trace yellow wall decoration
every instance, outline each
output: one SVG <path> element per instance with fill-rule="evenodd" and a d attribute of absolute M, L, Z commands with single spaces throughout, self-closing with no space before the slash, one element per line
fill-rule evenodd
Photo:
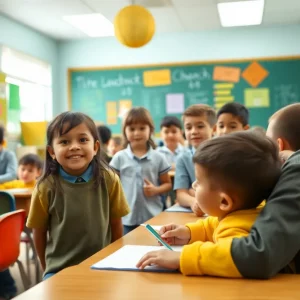
<path fill-rule="evenodd" d="M 47 122 L 21 122 L 21 129 L 23 140 L 24 145 L 29 146 L 45 146 L 46 144 L 46 138 Z"/>
<path fill-rule="evenodd" d="M 155 32 L 155 21 L 153 17 L 149 11 L 145 8 L 139 5 L 131 5 L 123 8 L 116 16 L 114 22 L 115 35 L 120 42 L 126 46 L 130 47 L 135 48 L 141 47 L 148 43 L 152 38 Z"/>

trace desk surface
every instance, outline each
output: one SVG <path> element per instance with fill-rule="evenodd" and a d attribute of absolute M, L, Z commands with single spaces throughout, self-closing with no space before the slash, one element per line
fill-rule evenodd
<path fill-rule="evenodd" d="M 30 300 L 35 299 L 52 300 L 82 300 L 86 299 L 93 300 L 103 299 L 107 300 L 124 299 L 137 300 L 146 299 L 146 300 L 163 298 L 175 300 L 184 299 L 191 300 L 195 299 L 204 300 L 211 299 L 238 300 L 242 299 L 253 300 L 264 299 L 277 300 L 300 299 L 299 284 L 300 286 L 300 275 L 280 275 L 270 280 L 266 280 L 226 279 L 209 277 L 184 276 L 180 274 L 174 274 L 141 272 L 90 270 L 91 265 L 126 244 L 141 244 L 156 245 L 156 241 L 146 232 L 144 227 L 140 227 L 86 260 L 79 265 L 66 269 L 49 279 L 43 282 L 16 298 L 18 300 Z M 193 214 L 187 213 L 163 213 L 148 222 L 153 225 L 161 225 L 167 223 L 175 222 L 179 224 L 197 220 Z"/>
<path fill-rule="evenodd" d="M 12 189 L 6 191 L 9 192 L 14 195 L 16 203 L 16 208 L 19 209 L 24 209 L 26 213 L 26 216 L 28 216 L 29 211 L 30 207 L 30 203 L 31 199 L 32 191 L 31 189 Z"/>

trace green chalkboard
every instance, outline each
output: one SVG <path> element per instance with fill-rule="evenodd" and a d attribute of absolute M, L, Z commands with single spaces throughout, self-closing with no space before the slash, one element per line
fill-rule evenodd
<path fill-rule="evenodd" d="M 114 133 L 120 133 L 122 116 L 130 106 L 143 106 L 150 111 L 155 123 L 156 131 L 159 131 L 160 120 L 167 114 L 181 117 L 183 109 L 193 104 L 204 103 L 212 106 L 217 109 L 225 103 L 232 101 L 240 102 L 248 107 L 250 112 L 250 125 L 267 127 L 268 119 L 275 111 L 284 106 L 300 100 L 300 57 L 286 57 L 284 58 L 267 58 L 233 61 L 199 62 L 176 64 L 168 64 L 141 66 L 81 69 L 75 68 L 69 69 L 69 102 L 71 110 L 84 112 L 90 116 L 96 121 L 108 124 Z"/>

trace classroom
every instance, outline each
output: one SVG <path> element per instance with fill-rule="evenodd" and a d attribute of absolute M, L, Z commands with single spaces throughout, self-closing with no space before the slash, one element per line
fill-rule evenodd
<path fill-rule="evenodd" d="M 300 278 L 300 198 L 300 185 L 298 181 L 300 170 L 300 48 L 300 0 L 133 0 L 2 0 L 0 4 L 0 300 L 55 299 L 156 299 L 158 294 L 175 299 L 298 299 Z"/>

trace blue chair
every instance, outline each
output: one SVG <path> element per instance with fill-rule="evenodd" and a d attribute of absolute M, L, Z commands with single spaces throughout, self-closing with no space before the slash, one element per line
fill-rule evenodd
<path fill-rule="evenodd" d="M 13 211 L 17 210 L 16 209 L 15 199 L 13 195 L 5 191 L 0 191 L 0 215 Z"/>

